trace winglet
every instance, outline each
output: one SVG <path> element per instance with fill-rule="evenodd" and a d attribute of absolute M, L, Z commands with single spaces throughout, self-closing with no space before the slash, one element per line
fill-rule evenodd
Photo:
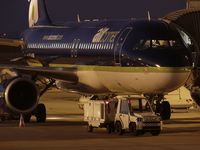
<path fill-rule="evenodd" d="M 0 38 L 0 45 L 8 46 L 19 47 L 24 47 L 25 45 L 24 41 L 20 40 L 10 39 L 6 39 Z"/>
<path fill-rule="evenodd" d="M 52 24 L 49 16 L 47 10 L 45 0 L 28 0 L 30 1 L 29 12 L 29 27 L 31 27 L 35 25 L 50 25 Z"/>

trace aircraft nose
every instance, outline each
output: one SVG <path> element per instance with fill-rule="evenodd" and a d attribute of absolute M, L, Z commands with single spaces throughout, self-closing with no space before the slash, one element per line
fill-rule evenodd
<path fill-rule="evenodd" d="M 154 50 L 149 49 L 147 50 L 141 51 L 137 51 L 130 53 L 129 53 L 122 58 L 122 65 L 125 66 L 135 66 L 158 67 L 192 67 L 193 62 L 192 60 L 192 56 L 188 50 L 182 49 L 176 49 L 178 50 L 172 49 L 158 49 Z"/>
<path fill-rule="evenodd" d="M 167 67 L 188 67 L 192 66 L 192 58 L 190 53 L 188 53 L 190 52 L 185 50 L 179 49 L 176 50 L 174 49 L 172 50 L 160 50 L 160 52 L 152 52 L 150 55 L 153 60 L 153 62 L 154 62 L 160 65 L 160 66 Z"/>

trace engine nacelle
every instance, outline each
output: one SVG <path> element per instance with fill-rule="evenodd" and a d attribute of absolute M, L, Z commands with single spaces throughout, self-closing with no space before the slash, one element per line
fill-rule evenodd
<path fill-rule="evenodd" d="M 8 80 L 7 80 L 2 83 L 3 91 L 2 96 L 4 99 L 6 106 L 12 110 L 16 112 L 23 113 L 30 112 L 35 109 L 38 103 L 39 98 L 39 94 L 38 89 L 35 84 L 35 83 L 28 79 L 17 77 L 19 78 L 15 78 Z"/>

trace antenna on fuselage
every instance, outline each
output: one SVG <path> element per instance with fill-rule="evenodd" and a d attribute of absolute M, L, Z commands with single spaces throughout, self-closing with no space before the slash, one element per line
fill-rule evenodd
<path fill-rule="evenodd" d="M 79 14 L 77 14 L 77 22 L 80 23 L 81 22 Z"/>
<path fill-rule="evenodd" d="M 148 13 L 148 21 L 151 21 L 151 16 L 149 10 Z"/>

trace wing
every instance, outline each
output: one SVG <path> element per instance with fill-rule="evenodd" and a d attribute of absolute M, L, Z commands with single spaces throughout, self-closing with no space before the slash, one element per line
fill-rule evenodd
<path fill-rule="evenodd" d="M 22 52 L 21 49 L 23 49 L 25 47 L 25 43 L 23 41 L 14 39 L 6 39 L 0 38 L 0 64 L 11 64 L 12 60 L 18 60 L 23 58 Z"/>
<path fill-rule="evenodd" d="M 24 47 L 25 45 L 25 44 L 22 40 L 10 39 L 6 39 L 0 38 L 0 45 L 8 46 L 15 47 Z"/>
<path fill-rule="evenodd" d="M 41 77 L 51 78 L 55 79 L 62 80 L 73 83 L 77 83 L 78 82 L 77 69 L 74 67 L 63 68 L 45 67 L 39 67 L 21 66 L 4 65 L 0 65 L 0 69 L 8 69 L 16 71 L 19 74 L 25 74 L 33 76 L 31 77 L 43 76 Z"/>
<path fill-rule="evenodd" d="M 39 76 L 61 80 L 67 81 L 73 83 L 77 83 L 78 81 L 77 72 L 75 67 L 62 68 L 44 67 L 34 67 L 18 65 L 0 65 L 0 69 L 7 69 L 16 71 L 19 74 L 25 74 L 30 75 L 33 77 Z M 3 59 L 0 60 L 0 64 L 7 64 L 12 62 L 16 60 L 17 61 L 24 58 L 22 57 L 24 56 L 15 55 L 17 54 L 12 52 L 14 51 L 17 52 L 21 54 L 21 49 L 23 49 L 25 47 L 25 43 L 24 42 L 20 40 L 10 39 L 4 39 L 0 38 L 0 46 L 2 50 L 1 51 L 1 58 L 5 58 L 5 60 Z M 9 54 L 8 49 L 12 49 L 10 53 Z M 13 56 L 11 57 L 10 55 L 12 54 Z"/>

